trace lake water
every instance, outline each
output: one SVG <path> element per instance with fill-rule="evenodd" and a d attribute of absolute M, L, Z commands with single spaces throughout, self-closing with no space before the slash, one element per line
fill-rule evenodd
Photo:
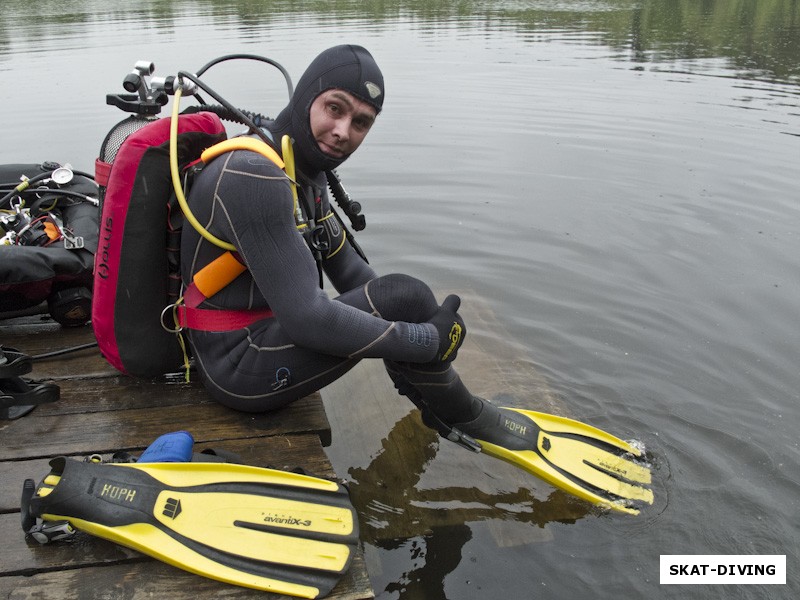
<path fill-rule="evenodd" d="M 468 455 L 416 427 L 410 404 L 390 393 L 339 400 L 333 388 L 326 397 L 335 431 L 330 456 L 339 474 L 350 481 L 360 510 L 368 566 L 378 599 L 795 598 L 800 591 L 800 449 L 798 445 L 800 371 L 800 4 L 789 0 L 547 0 L 354 2 L 211 0 L 76 0 L 72 2 L 3 0 L 0 23 L 0 98 L 4 114 L 0 163 L 59 161 L 90 171 L 106 131 L 126 115 L 104 103 L 106 93 L 122 93 L 121 81 L 139 59 L 154 61 L 157 75 L 196 70 L 220 54 L 243 52 L 265 55 L 282 63 L 296 80 L 318 51 L 344 41 L 368 47 L 384 70 L 387 92 L 383 113 L 361 150 L 339 170 L 349 192 L 364 204 L 368 227 L 358 238 L 378 272 L 407 272 L 432 283 L 440 292 L 465 291 L 465 314 L 481 306 L 490 312 L 471 329 L 517 375 L 531 374 L 506 401 L 535 409 L 546 394 L 558 410 L 645 445 L 654 464 L 656 503 L 636 518 L 600 513 L 490 459 Z M 787 586 L 660 586 L 659 557 L 666 554 L 775 554 L 787 556 Z M 235 105 L 274 116 L 287 100 L 281 76 L 261 66 L 234 64 L 209 71 L 208 82 Z M 469 385 L 504 391 L 511 380 L 470 370 L 462 374 Z M 350 378 L 375 376 L 369 364 Z"/>

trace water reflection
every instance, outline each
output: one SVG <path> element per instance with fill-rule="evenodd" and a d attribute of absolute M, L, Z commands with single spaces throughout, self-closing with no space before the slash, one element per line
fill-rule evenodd
<path fill-rule="evenodd" d="M 360 507 L 361 537 L 364 542 L 384 551 L 400 550 L 410 558 L 402 575 L 387 583 L 385 591 L 401 593 L 403 598 L 433 600 L 449 598 L 444 588 L 447 576 L 456 570 L 463 560 L 465 547 L 473 538 L 473 523 L 483 521 L 492 521 L 499 532 L 492 541 L 494 547 L 515 544 L 530 544 L 550 537 L 531 535 L 527 528 L 541 529 L 552 523 L 572 524 L 587 515 L 591 509 L 587 503 L 577 501 L 559 490 L 552 490 L 545 499 L 537 498 L 530 485 L 510 491 L 498 490 L 486 491 L 476 487 L 464 487 L 465 479 L 457 476 L 440 481 L 439 487 L 427 488 L 420 483 L 427 466 L 437 456 L 440 442 L 437 435 L 423 426 L 416 410 L 400 420 L 382 442 L 382 450 L 367 467 L 350 469 L 349 489 L 356 505 Z M 497 521 L 514 524 L 511 528 L 503 528 Z"/>
<path fill-rule="evenodd" d="M 444 21 L 450 27 L 491 31 L 506 29 L 534 41 L 554 32 L 580 32 L 580 43 L 607 46 L 616 59 L 641 64 L 671 63 L 692 71 L 710 69 L 707 59 L 725 59 L 717 72 L 736 70 L 736 77 L 783 82 L 800 82 L 800 5 L 792 0 L 704 0 L 606 0 L 602 2 L 558 0 L 506 1 L 456 1 L 402 0 L 394 2 L 347 0 L 329 2 L 274 0 L 152 0 L 135 3 L 88 0 L 66 4 L 50 0 L 32 3 L 21 0 L 4 0 L 4 18 L 0 23 L 0 60 L 14 51 L 16 41 L 78 35 L 86 28 L 134 23 L 139 27 L 161 29 L 166 35 L 173 32 L 177 21 L 196 13 L 224 28 L 236 29 L 245 40 L 251 31 L 259 35 L 279 20 L 285 28 L 287 17 L 296 17 L 294 26 L 299 27 L 311 16 L 332 26 L 360 23 L 372 32 L 392 28 L 398 20 L 409 21 L 419 27 L 421 36 L 436 35 Z"/>
<path fill-rule="evenodd" d="M 350 469 L 349 474 L 352 478 L 351 492 L 358 497 L 360 485 L 368 490 L 367 510 L 363 516 L 370 541 L 380 542 L 422 535 L 431 527 L 450 527 L 454 525 L 495 518 L 530 524 L 542 527 L 551 522 L 572 523 L 589 513 L 589 504 L 582 502 L 573 502 L 568 495 L 557 490 L 551 491 L 546 499 L 540 499 L 535 495 L 531 486 L 510 491 L 498 490 L 486 491 L 473 486 L 464 487 L 465 481 L 455 477 L 441 482 L 438 488 L 427 488 L 419 485 L 422 475 L 439 450 L 440 441 L 437 435 L 422 424 L 416 410 L 400 420 L 382 443 L 382 450 L 367 467 Z"/>

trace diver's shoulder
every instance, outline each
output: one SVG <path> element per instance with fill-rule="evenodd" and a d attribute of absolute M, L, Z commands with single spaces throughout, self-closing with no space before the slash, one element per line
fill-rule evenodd
<path fill-rule="evenodd" d="M 255 150 L 250 148 L 232 149 L 226 163 L 226 169 L 229 170 L 233 169 L 243 173 L 249 173 L 257 175 L 279 175 L 283 173 L 282 166 L 276 163 L 274 160 Z"/>

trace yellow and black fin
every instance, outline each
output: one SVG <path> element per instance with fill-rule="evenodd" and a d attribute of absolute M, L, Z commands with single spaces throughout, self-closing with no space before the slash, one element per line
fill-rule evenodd
<path fill-rule="evenodd" d="M 227 463 L 172 463 L 104 464 L 78 461 L 62 457 L 51 460 L 51 471 L 34 491 L 28 490 L 25 511 L 28 523 L 68 523 L 70 527 L 123 545 L 185 570 L 223 582 L 271 592 L 315 599 L 329 593 L 349 567 L 359 542 L 358 519 L 345 487 L 333 481 L 289 472 Z"/>

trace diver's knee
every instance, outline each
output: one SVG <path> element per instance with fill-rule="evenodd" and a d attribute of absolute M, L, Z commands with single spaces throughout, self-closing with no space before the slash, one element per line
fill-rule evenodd
<path fill-rule="evenodd" d="M 370 281 L 367 286 L 367 293 L 373 305 L 379 312 L 383 318 L 391 320 L 400 320 L 412 322 L 424 322 L 435 312 L 438 306 L 434 295 L 429 286 L 420 280 L 405 274 L 389 274 Z"/>

